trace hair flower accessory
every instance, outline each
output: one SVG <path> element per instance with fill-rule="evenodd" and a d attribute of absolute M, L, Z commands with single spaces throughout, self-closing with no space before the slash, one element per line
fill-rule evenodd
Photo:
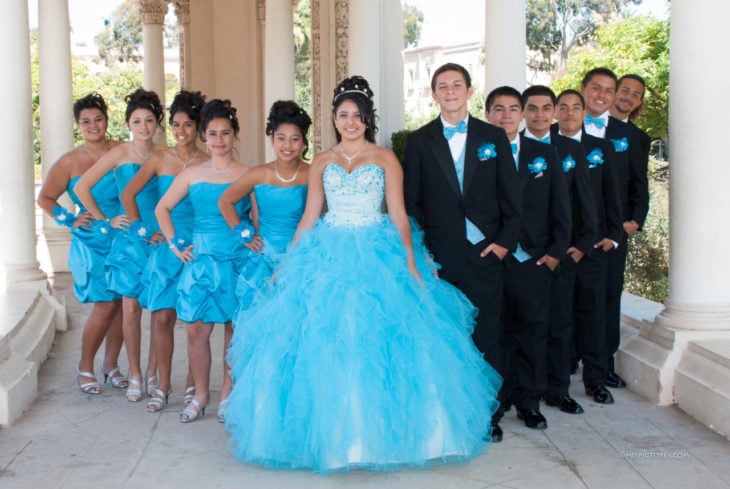
<path fill-rule="evenodd" d="M 479 161 L 485 161 L 494 158 L 496 158 L 497 154 L 496 148 L 494 144 L 489 142 L 482 144 L 478 149 L 477 154 Z"/>
<path fill-rule="evenodd" d="M 53 213 L 55 222 L 61 226 L 72 227 L 76 218 L 76 215 L 68 210 L 60 206 L 55 206 L 53 209 Z"/>
<path fill-rule="evenodd" d="M 574 168 L 575 168 L 576 164 L 575 160 L 573 159 L 572 155 L 569 155 L 563 160 L 562 165 L 564 173 L 567 173 Z"/>
<path fill-rule="evenodd" d="M 613 142 L 614 147 L 617 152 L 623 152 L 628 150 L 629 146 L 629 145 L 628 141 L 626 137 L 623 137 L 619 139 L 611 139 L 612 144 Z"/>
<path fill-rule="evenodd" d="M 595 168 L 604 163 L 603 152 L 598 148 L 596 148 L 587 155 L 587 159 L 589 164 L 589 169 Z"/>
<path fill-rule="evenodd" d="M 233 228 L 233 232 L 236 240 L 244 244 L 250 243 L 253 239 L 255 233 L 255 229 L 249 221 L 243 221 Z"/>
<path fill-rule="evenodd" d="M 544 158 L 540 157 L 536 157 L 532 162 L 527 165 L 528 170 L 533 174 L 539 174 L 546 170 L 548 166 Z"/>
<path fill-rule="evenodd" d="M 94 233 L 98 235 L 104 236 L 108 235 L 112 232 L 112 228 L 108 220 L 96 220 L 92 228 Z"/>
<path fill-rule="evenodd" d="M 135 237 L 141 241 L 146 241 L 148 237 L 148 230 L 144 224 L 141 220 L 135 220 L 129 227 L 127 230 L 130 236 Z"/>

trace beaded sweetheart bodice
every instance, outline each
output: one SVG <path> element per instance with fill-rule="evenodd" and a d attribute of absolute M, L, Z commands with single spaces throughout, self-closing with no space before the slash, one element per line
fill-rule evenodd
<path fill-rule="evenodd" d="M 385 191 L 385 178 L 383 169 L 378 165 L 370 163 L 361 166 L 349 173 L 342 167 L 331 162 L 326 167 L 323 173 L 323 184 L 328 207 L 328 211 L 323 218 L 324 223 L 334 226 L 346 226 L 359 227 L 381 222 L 384 218 L 381 208 Z"/>

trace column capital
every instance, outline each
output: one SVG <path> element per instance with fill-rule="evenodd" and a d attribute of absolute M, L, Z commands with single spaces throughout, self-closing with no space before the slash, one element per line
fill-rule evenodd
<path fill-rule="evenodd" d="M 140 6 L 140 10 L 142 15 L 143 24 L 148 25 L 156 25 L 163 26 L 168 9 L 167 0 L 137 0 Z"/>
<path fill-rule="evenodd" d="M 189 25 L 190 21 L 190 0 L 179 0 L 173 2 L 174 12 L 177 18 L 178 24 L 185 25 Z"/>

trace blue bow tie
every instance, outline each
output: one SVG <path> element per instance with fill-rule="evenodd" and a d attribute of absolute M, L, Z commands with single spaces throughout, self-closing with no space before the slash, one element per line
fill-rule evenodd
<path fill-rule="evenodd" d="M 512 154 L 515 155 L 519 150 L 518 144 L 516 143 L 512 143 L 510 144 L 511 146 Z"/>
<path fill-rule="evenodd" d="M 453 127 L 444 127 L 443 130 L 444 137 L 449 140 L 457 133 L 467 133 L 467 123 L 463 120 Z"/>
<path fill-rule="evenodd" d="M 598 118 L 591 116 L 593 115 L 587 114 L 585 121 L 585 124 L 588 125 L 592 124 L 593 125 L 597 128 L 599 129 L 603 129 L 606 125 L 606 121 L 600 117 Z"/>

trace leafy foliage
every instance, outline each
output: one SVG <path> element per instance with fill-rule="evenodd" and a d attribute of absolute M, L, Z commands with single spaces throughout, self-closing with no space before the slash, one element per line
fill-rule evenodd
<path fill-rule="evenodd" d="M 424 14 L 416 6 L 408 4 L 403 4 L 404 26 L 404 48 L 417 46 L 421 35 L 424 18 Z"/>
<path fill-rule="evenodd" d="M 589 40 L 599 25 L 606 22 L 612 17 L 623 12 L 628 4 L 640 4 L 642 0 L 527 0 L 527 47 L 536 54 L 528 61 L 528 66 L 534 70 L 553 73 L 562 71 L 570 51 L 574 46 L 583 44 Z"/>
<path fill-rule="evenodd" d="M 595 41 L 573 51 L 568 60 L 566 74 L 555 80 L 552 86 L 557 92 L 567 88 L 579 88 L 583 74 L 594 67 L 604 66 L 613 70 L 620 76 L 626 73 L 637 73 L 645 79 L 647 86 L 643 114 L 634 122 L 654 139 L 665 138 L 668 132 L 669 60 L 669 22 L 646 16 L 633 16 L 600 27 L 596 33 Z"/>
<path fill-rule="evenodd" d="M 110 21 L 106 25 L 104 30 L 95 36 L 94 40 L 97 45 L 99 57 L 106 66 L 112 66 L 117 63 L 138 62 L 141 58 L 139 51 L 143 43 L 143 29 L 140 8 L 138 3 L 128 1 L 123 3 L 113 11 Z"/>
<path fill-rule="evenodd" d="M 310 0 L 301 0 L 297 6 L 294 12 L 295 73 L 295 100 L 308 114 L 312 115 L 312 67 L 311 44 L 311 4 Z"/>

